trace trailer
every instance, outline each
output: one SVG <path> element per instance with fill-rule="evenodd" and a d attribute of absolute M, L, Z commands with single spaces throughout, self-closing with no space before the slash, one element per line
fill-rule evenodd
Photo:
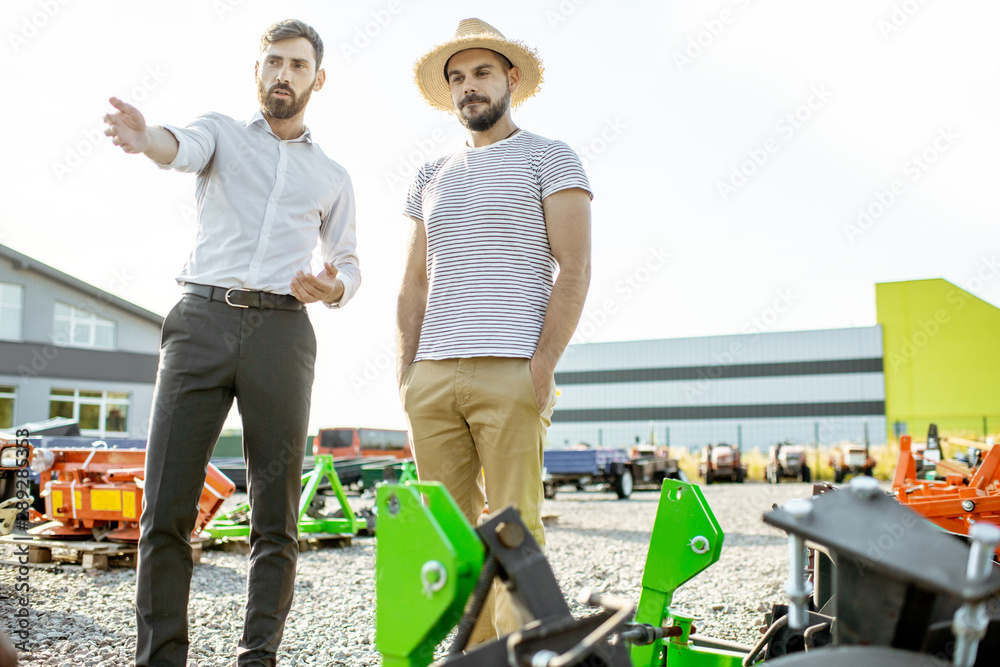
<path fill-rule="evenodd" d="M 544 465 L 543 486 L 545 498 L 553 499 L 561 485 L 572 485 L 581 490 L 589 485 L 600 484 L 615 492 L 622 499 L 628 498 L 633 490 L 642 489 L 658 490 L 665 479 L 682 479 L 684 475 L 677 465 L 677 461 L 661 454 L 653 454 L 634 457 L 625 449 L 571 449 L 567 450 L 548 450 L 544 452 Z"/>

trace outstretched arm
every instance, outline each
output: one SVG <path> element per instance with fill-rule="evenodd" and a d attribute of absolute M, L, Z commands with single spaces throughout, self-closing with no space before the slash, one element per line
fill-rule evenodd
<path fill-rule="evenodd" d="M 397 381 L 400 381 L 403 373 L 413 362 L 416 355 L 426 307 L 428 293 L 427 270 L 427 239 L 423 221 L 410 216 L 411 226 L 411 233 L 407 248 L 403 281 L 397 301 Z"/>
<path fill-rule="evenodd" d="M 590 201 L 588 192 L 578 187 L 554 192 L 543 200 L 543 211 L 551 251 L 559 266 L 559 271 L 551 293 L 538 343 L 530 364 L 539 409 L 543 410 L 550 400 L 551 385 L 555 367 L 572 336 L 581 316 L 590 281 L 591 237 L 590 233 L 591 221 Z"/>
<path fill-rule="evenodd" d="M 142 153 L 158 164 L 170 164 L 176 157 L 179 145 L 173 134 L 167 130 L 159 127 L 148 127 L 142 115 L 137 108 L 113 96 L 109 101 L 118 111 L 104 116 L 104 120 L 107 125 L 104 133 L 112 138 L 114 144 L 122 147 L 125 152 L 131 154 Z"/>

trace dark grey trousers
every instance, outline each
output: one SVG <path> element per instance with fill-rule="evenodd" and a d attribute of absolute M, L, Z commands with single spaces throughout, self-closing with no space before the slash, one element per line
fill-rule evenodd
<path fill-rule="evenodd" d="M 274 665 L 286 618 L 292 603 L 297 554 L 297 512 L 301 489 L 301 468 L 307 434 L 316 345 L 315 335 L 305 310 L 291 311 L 236 308 L 187 293 L 164 320 L 160 356 L 147 450 L 136 590 L 137 635 L 136 666 L 185 666 L 188 647 L 187 609 L 193 565 L 189 539 L 197 518 L 197 504 L 205 480 L 205 469 L 234 398 L 241 413 L 251 515 L 250 557 L 244 630 L 237 652 L 239 665 Z"/>

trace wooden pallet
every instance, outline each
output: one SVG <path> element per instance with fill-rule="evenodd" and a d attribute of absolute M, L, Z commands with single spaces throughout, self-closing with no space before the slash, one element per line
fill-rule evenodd
<path fill-rule="evenodd" d="M 138 557 L 137 545 L 102 541 L 62 540 L 47 538 L 5 536 L 0 538 L 0 544 L 27 545 L 29 564 L 40 567 L 58 567 L 64 565 L 78 565 L 84 570 L 106 570 L 111 566 L 136 568 Z M 193 561 L 195 565 L 200 563 L 203 543 L 199 540 L 192 543 Z M 18 560 L 5 560 L 0 563 L 11 565 L 20 565 Z"/>
<path fill-rule="evenodd" d="M 343 548 L 351 546 L 353 541 L 353 536 L 349 534 L 312 533 L 301 535 L 298 541 L 300 552 L 316 550 L 326 548 Z M 209 539 L 204 542 L 204 549 L 216 549 L 228 552 L 244 554 L 250 554 L 249 538 L 245 537 L 226 537 L 228 538 Z"/>

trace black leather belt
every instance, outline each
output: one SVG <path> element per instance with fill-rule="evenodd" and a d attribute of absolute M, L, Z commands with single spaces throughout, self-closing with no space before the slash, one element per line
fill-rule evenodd
<path fill-rule="evenodd" d="M 275 309 L 295 311 L 303 308 L 304 304 L 292 295 L 280 294 L 236 288 L 226 288 L 190 283 L 186 283 L 183 289 L 184 293 L 194 294 L 210 300 L 222 302 L 234 307 L 243 308 Z"/>

